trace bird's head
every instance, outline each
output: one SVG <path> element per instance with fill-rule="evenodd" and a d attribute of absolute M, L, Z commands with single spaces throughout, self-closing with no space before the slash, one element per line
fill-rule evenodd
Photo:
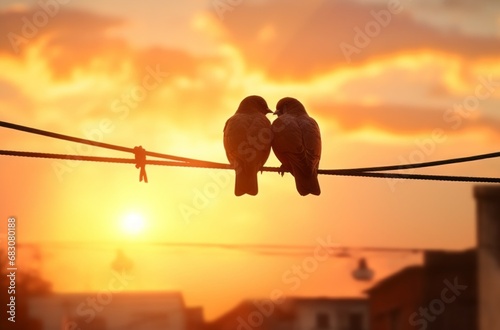
<path fill-rule="evenodd" d="M 276 111 L 273 113 L 278 116 L 278 117 L 284 114 L 298 115 L 307 114 L 307 113 L 304 106 L 303 106 L 301 102 L 294 98 L 288 97 L 284 97 L 286 98 L 283 98 L 278 102 L 276 106 Z"/>
<path fill-rule="evenodd" d="M 238 108 L 237 112 L 244 113 L 253 113 L 256 111 L 261 113 L 265 115 L 269 113 L 273 113 L 273 111 L 269 109 L 269 108 L 265 99 L 260 96 L 254 95 L 246 97 L 241 101 L 241 102 Z"/>

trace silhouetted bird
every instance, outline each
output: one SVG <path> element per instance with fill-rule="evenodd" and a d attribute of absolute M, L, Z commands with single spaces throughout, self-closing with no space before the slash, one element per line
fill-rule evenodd
<path fill-rule="evenodd" d="M 224 145 L 227 157 L 230 163 L 234 166 L 236 174 L 235 187 L 235 195 L 240 196 L 244 194 L 255 195 L 258 193 L 257 173 L 263 166 L 269 157 L 272 139 L 271 124 L 265 114 L 272 113 L 264 99 L 259 96 L 249 96 L 242 100 L 235 114 L 227 120 L 224 129 Z"/>
<path fill-rule="evenodd" d="M 300 195 L 304 196 L 309 194 L 320 195 L 321 192 L 317 176 L 321 153 L 321 139 L 319 126 L 315 120 L 308 115 L 304 107 L 297 99 L 286 97 L 277 102 L 277 109 L 275 113 L 279 117 L 272 123 L 272 129 L 274 136 L 272 144 L 272 148 L 275 154 L 282 164 L 280 168 L 282 170 L 281 175 L 288 170 L 294 176 L 297 190 Z"/>

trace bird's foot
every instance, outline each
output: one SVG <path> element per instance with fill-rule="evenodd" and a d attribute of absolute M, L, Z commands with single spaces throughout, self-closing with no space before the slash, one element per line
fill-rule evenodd
<path fill-rule="evenodd" d="M 279 174 L 283 177 L 286 172 L 288 172 L 287 168 L 283 165 L 281 165 L 278 171 Z"/>

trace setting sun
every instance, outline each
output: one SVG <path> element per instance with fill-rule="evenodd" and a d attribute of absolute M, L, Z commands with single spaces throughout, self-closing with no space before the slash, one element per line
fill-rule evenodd
<path fill-rule="evenodd" d="M 129 234 L 138 234 L 144 231 L 145 223 L 143 216 L 139 214 L 135 213 L 130 213 L 125 216 L 122 222 L 122 227 L 123 231 Z"/>

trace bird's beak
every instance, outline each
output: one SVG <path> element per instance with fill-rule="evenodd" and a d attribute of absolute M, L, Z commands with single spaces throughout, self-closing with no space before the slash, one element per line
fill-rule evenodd
<path fill-rule="evenodd" d="M 269 109 L 268 108 L 266 113 L 273 113 L 273 111 Z"/>
<path fill-rule="evenodd" d="M 272 113 L 275 115 L 279 115 L 282 113 L 278 110 L 277 109 L 276 111 Z"/>

